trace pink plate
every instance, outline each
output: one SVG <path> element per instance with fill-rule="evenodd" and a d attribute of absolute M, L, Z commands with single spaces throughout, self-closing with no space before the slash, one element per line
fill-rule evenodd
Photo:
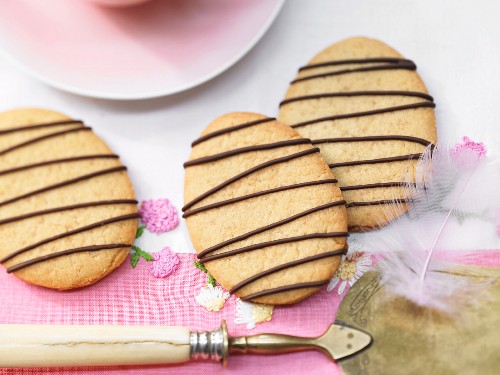
<path fill-rule="evenodd" d="M 60 89 L 87 96 L 111 99 L 142 99 L 173 94 L 196 86 L 218 75 L 235 63 L 258 42 L 277 15 L 285 0 L 155 0 L 141 5 L 124 8 L 105 8 L 83 0 L 1 0 L 0 5 L 0 49 L 6 57 L 35 77 Z"/>

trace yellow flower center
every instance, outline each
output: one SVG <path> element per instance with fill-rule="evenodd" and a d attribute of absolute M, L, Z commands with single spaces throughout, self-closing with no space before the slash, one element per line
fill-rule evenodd
<path fill-rule="evenodd" d="M 274 305 L 256 304 L 253 307 L 252 314 L 253 320 L 254 318 L 255 323 L 262 323 L 260 322 L 270 321 L 272 318 Z"/>
<path fill-rule="evenodd" d="M 347 260 L 343 262 L 342 261 L 337 271 L 339 276 L 341 280 L 347 281 L 355 277 L 356 271 L 356 264 L 355 260 Z"/>
<path fill-rule="evenodd" d="M 209 311 L 220 311 L 221 309 L 224 305 L 225 304 L 225 300 L 222 298 L 213 298 L 205 303 L 205 308 Z"/>

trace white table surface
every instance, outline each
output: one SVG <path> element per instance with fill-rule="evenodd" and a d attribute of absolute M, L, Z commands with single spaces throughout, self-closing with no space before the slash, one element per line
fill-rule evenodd
<path fill-rule="evenodd" d="M 180 209 L 183 201 L 183 164 L 190 151 L 190 144 L 210 121 L 225 113 L 235 111 L 255 111 L 274 117 L 277 113 L 277 106 L 297 69 L 323 48 L 346 37 L 362 35 L 381 39 L 418 64 L 418 70 L 436 101 L 439 138 L 444 143 L 455 143 L 465 134 L 477 141 L 485 141 L 490 153 L 499 154 L 500 140 L 500 1 L 490 0 L 287 0 L 280 14 L 260 43 L 237 64 L 221 75 L 197 88 L 173 96 L 150 100 L 130 102 L 108 101 L 82 97 L 59 91 L 36 81 L 5 61 L 0 60 L 0 101 L 2 110 L 20 107 L 47 107 L 83 119 L 112 146 L 128 167 L 139 199 L 167 197 Z M 157 251 L 167 244 L 180 253 L 192 251 L 183 221 L 180 228 L 160 236 L 149 234 L 140 241 L 146 250 Z"/>

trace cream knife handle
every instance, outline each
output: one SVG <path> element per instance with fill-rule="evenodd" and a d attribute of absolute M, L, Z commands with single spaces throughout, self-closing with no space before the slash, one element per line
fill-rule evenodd
<path fill-rule="evenodd" d="M 54 325 L 0 325 L 0 367 L 90 366 L 101 365 L 130 365 L 186 362 L 190 360 L 190 331 L 185 327 L 145 326 L 98 326 Z"/>

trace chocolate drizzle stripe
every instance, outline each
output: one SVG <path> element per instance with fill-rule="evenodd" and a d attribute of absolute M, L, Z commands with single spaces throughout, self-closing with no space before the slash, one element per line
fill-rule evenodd
<path fill-rule="evenodd" d="M 58 126 L 63 125 L 67 125 L 82 124 L 84 123 L 80 120 L 66 120 L 62 121 L 47 123 L 38 124 L 26 126 L 11 128 L 0 130 L 0 135 L 16 132 L 34 130 L 42 128 Z"/>
<path fill-rule="evenodd" d="M 246 301 L 251 300 L 256 298 L 288 291 L 292 290 L 308 288 L 313 287 L 318 287 L 323 285 L 329 282 L 329 280 L 322 280 L 324 281 L 309 282 L 293 284 L 294 285 L 288 285 L 276 288 L 264 290 L 250 295 L 244 296 L 245 297 L 240 296 L 240 300 Z"/>
<path fill-rule="evenodd" d="M 217 161 L 229 157 L 249 152 L 274 149 L 282 147 L 305 144 L 311 144 L 311 139 L 301 138 L 299 139 L 295 139 L 273 143 L 250 146 L 232 150 L 225 152 L 213 155 L 192 160 L 191 160 L 183 164 L 185 168 L 191 166 L 198 165 L 214 161 Z"/>
<path fill-rule="evenodd" d="M 3 263 L 25 252 L 46 244 L 57 240 L 63 238 L 67 237 L 93 229 L 114 223 L 127 220 L 136 219 L 140 218 L 140 215 L 138 213 L 134 213 L 111 218 L 104 220 L 82 227 L 63 233 L 57 235 L 43 240 L 18 250 L 12 253 L 1 259 L 0 258 L 0 263 Z"/>
<path fill-rule="evenodd" d="M 324 73 L 298 78 L 292 81 L 291 84 L 319 78 L 323 78 L 327 77 L 336 76 L 353 73 L 357 73 L 377 71 L 386 70 L 416 70 L 416 65 L 412 62 L 408 60 L 400 60 L 402 61 L 392 64 L 387 64 L 356 68 L 339 70 L 337 71 Z"/>
<path fill-rule="evenodd" d="M 314 64 L 310 64 L 299 68 L 299 71 L 302 71 L 321 67 L 343 65 L 352 64 L 375 63 L 390 63 L 397 64 L 402 63 L 415 65 L 413 61 L 406 59 L 399 58 L 395 57 L 378 57 L 376 58 L 349 59 L 328 61 L 320 63 Z"/>
<path fill-rule="evenodd" d="M 406 203 L 410 203 L 414 200 L 411 198 L 407 198 L 405 199 L 385 200 L 374 201 L 362 202 L 353 202 L 346 204 L 346 208 L 357 207 L 367 206 L 376 205 L 393 204 Z"/>
<path fill-rule="evenodd" d="M 378 183 L 359 185 L 344 186 L 339 188 L 342 191 L 356 190 L 363 189 L 377 188 L 386 187 L 398 187 L 405 186 L 409 185 L 416 186 L 415 182 L 410 184 L 406 182 L 387 182 L 385 183 Z"/>
<path fill-rule="evenodd" d="M 10 152 L 29 145 L 48 139 L 68 134 L 81 131 L 89 131 L 92 129 L 89 127 L 81 127 L 77 128 L 53 133 L 34 138 L 29 140 L 10 147 L 1 151 L 0 152 L 0 156 L 1 156 Z"/>
<path fill-rule="evenodd" d="M 0 202 L 0 206 L 6 205 L 23 199 L 32 196 L 45 192 L 69 185 L 76 183 L 99 176 L 121 171 L 125 171 L 127 168 L 124 166 L 116 167 L 99 171 L 68 180 L 52 185 L 39 189 L 27 193 L 7 200 L 2 202 Z"/>
<path fill-rule="evenodd" d="M 392 162 L 411 160 L 418 159 L 422 156 L 422 153 L 418 153 L 416 154 L 411 154 L 399 156 L 383 158 L 376 159 L 362 160 L 344 162 L 336 163 L 329 164 L 329 168 L 333 168 L 351 166 L 366 164 L 374 164 Z"/>
<path fill-rule="evenodd" d="M 222 129 L 205 135 L 192 142 L 192 147 L 193 147 L 207 140 L 227 133 L 245 128 L 256 125 L 268 122 L 274 121 L 277 119 L 273 118 L 264 118 L 266 119 L 262 119 L 242 124 Z"/>
<path fill-rule="evenodd" d="M 133 245 L 129 244 L 108 244 L 106 245 L 96 245 L 77 248 L 70 249 L 50 254 L 29 260 L 18 264 L 11 267 L 7 268 L 7 273 L 11 273 L 32 265 L 55 258 L 67 255 L 83 252 L 97 251 L 101 250 L 112 249 L 129 248 Z"/>
<path fill-rule="evenodd" d="M 391 112 L 421 108 L 435 108 L 435 103 L 431 102 L 418 102 L 420 103 L 415 103 L 399 106 L 390 107 L 379 109 L 367 111 L 351 113 L 337 115 L 319 118 L 306 121 L 291 125 L 292 128 L 296 128 L 325 121 L 333 121 L 341 119 L 360 117 L 381 114 Z"/>
<path fill-rule="evenodd" d="M 78 204 L 54 208 L 40 211 L 32 212 L 18 216 L 0 220 L 0 225 L 9 223 L 19 221 L 30 218 L 59 212 L 66 211 L 83 208 L 93 207 L 105 205 L 130 204 L 136 204 L 139 202 L 137 200 L 129 199 L 121 199 L 119 200 L 108 200 L 92 202 Z"/>
<path fill-rule="evenodd" d="M 246 233 L 223 242 L 201 251 L 198 255 L 200 259 L 206 255 L 222 248 L 229 245 L 246 239 L 252 236 L 283 225 L 316 212 L 333 207 L 338 206 L 342 206 L 346 204 L 346 200 L 340 200 L 323 205 L 315 207 L 311 209 L 301 212 L 290 217 Z"/>
<path fill-rule="evenodd" d="M 115 158 L 116 160 L 120 156 L 113 154 L 97 154 L 95 155 L 87 155 L 75 157 L 66 158 L 54 160 L 50 160 L 38 163 L 27 165 L 22 166 L 6 170 L 0 171 L 0 176 L 3 175 L 30 169 L 49 165 L 62 163 L 79 161 L 95 159 Z"/>
<path fill-rule="evenodd" d="M 249 284 L 261 278 L 282 270 L 296 266 L 306 263 L 330 257 L 336 256 L 343 255 L 347 253 L 347 249 L 340 250 L 332 251 L 319 254 L 301 259 L 289 262 L 272 268 L 257 274 L 244 280 L 236 285 L 232 287 L 229 293 L 232 294 Z"/>
<path fill-rule="evenodd" d="M 211 189 L 194 199 L 185 205 L 182 209 L 182 211 L 185 211 L 194 205 L 202 201 L 211 195 L 217 192 L 236 181 L 262 169 L 281 163 L 285 162 L 304 156 L 319 152 L 319 148 L 312 148 L 307 150 L 271 160 L 256 166 L 233 177 Z"/>
<path fill-rule="evenodd" d="M 421 138 L 411 136 L 391 135 L 372 136 L 352 137 L 332 138 L 328 138 L 312 140 L 312 144 L 332 143 L 353 142 L 376 141 L 394 140 L 401 141 L 405 141 L 417 143 L 427 146 L 431 145 L 431 142 Z"/>
<path fill-rule="evenodd" d="M 185 212 L 182 217 L 186 218 L 192 215 L 209 210 L 221 207 L 230 204 L 257 197 L 282 191 L 304 187 L 324 184 L 335 183 L 339 182 L 335 179 L 326 179 L 324 180 L 312 181 L 279 187 L 250 194 L 234 198 L 204 206 Z"/>
<path fill-rule="evenodd" d="M 201 258 L 199 263 L 206 263 L 215 260 L 243 253 L 268 247 L 283 244 L 307 240 L 312 239 L 322 239 L 343 237 L 347 237 L 350 235 L 346 232 L 332 232 L 328 233 L 316 233 L 294 237 L 280 239 L 256 244 L 241 248 L 228 251 L 223 253 L 217 254 L 210 256 Z"/>
<path fill-rule="evenodd" d="M 432 102 L 434 101 L 433 97 L 427 94 L 419 92 L 407 91 L 352 91 L 350 92 L 345 92 L 325 93 L 319 94 L 294 97 L 284 100 L 279 104 L 280 107 L 290 103 L 308 100 L 328 98 L 344 97 L 367 96 L 400 96 L 417 97 L 422 98 L 428 100 Z"/>

